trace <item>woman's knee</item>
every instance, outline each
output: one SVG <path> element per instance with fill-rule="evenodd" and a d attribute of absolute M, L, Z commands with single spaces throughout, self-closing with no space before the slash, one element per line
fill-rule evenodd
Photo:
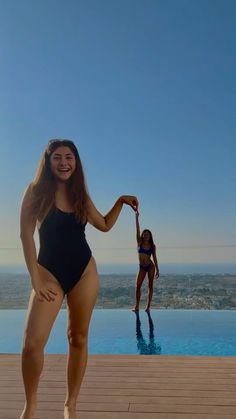
<path fill-rule="evenodd" d="M 42 339 L 34 337 L 25 337 L 23 341 L 22 349 L 22 353 L 26 355 L 42 351 L 45 345 L 45 343 Z"/>
<path fill-rule="evenodd" d="M 80 349 L 85 348 L 83 347 L 87 345 L 87 333 L 85 332 L 74 332 L 70 330 L 69 329 L 67 333 L 68 339 L 69 345 L 70 345 L 75 348 Z"/>
<path fill-rule="evenodd" d="M 136 289 L 137 291 L 141 291 L 142 284 L 138 283 L 137 285 L 136 283 Z"/>
<path fill-rule="evenodd" d="M 137 288 L 141 289 L 144 279 L 144 277 L 139 277 L 141 278 L 137 278 L 136 283 L 136 288 Z"/>
<path fill-rule="evenodd" d="M 153 282 L 155 273 L 155 270 L 151 269 L 148 273 L 148 278 L 149 282 Z"/>

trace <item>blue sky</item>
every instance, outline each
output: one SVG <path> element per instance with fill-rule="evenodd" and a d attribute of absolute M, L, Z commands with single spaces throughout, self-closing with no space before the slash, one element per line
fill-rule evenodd
<path fill-rule="evenodd" d="M 104 214 L 112 205 L 120 194 L 136 194 L 140 201 L 140 216 L 141 228 L 150 228 L 158 245 L 160 262 L 198 263 L 209 262 L 233 262 L 236 258 L 235 185 L 236 79 L 236 2 L 232 0 L 201 0 L 197 2 L 186 0 L 126 0 L 112 1 L 108 0 L 68 1 L 54 0 L 10 2 L 0 0 L 0 143 L 1 147 L 0 162 L 0 230 L 0 264 L 23 262 L 21 250 L 3 250 L 3 248 L 19 248 L 19 208 L 22 192 L 33 177 L 40 156 L 48 140 L 56 137 L 73 139 L 77 145 L 83 162 L 90 194 L 97 208 Z M 99 263 L 133 263 L 137 260 L 133 214 L 129 208 L 125 208 L 113 230 L 105 235 L 88 227 L 87 238 Z"/>

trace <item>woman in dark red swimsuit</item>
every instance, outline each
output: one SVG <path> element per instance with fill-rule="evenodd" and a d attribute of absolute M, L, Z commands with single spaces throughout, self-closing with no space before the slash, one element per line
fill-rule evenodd
<path fill-rule="evenodd" d="M 145 310 L 149 312 L 153 294 L 153 286 L 154 276 L 159 277 L 159 271 L 157 258 L 156 253 L 156 247 L 154 243 L 151 231 L 147 229 L 143 230 L 142 234 L 140 234 L 139 218 L 139 214 L 137 210 L 136 215 L 136 236 L 138 248 L 139 260 L 139 271 L 137 275 L 136 282 L 136 302 L 133 311 L 138 311 L 140 302 L 141 292 L 141 287 L 147 273 L 148 277 L 148 298 Z M 153 261 L 150 259 L 152 255 Z"/>

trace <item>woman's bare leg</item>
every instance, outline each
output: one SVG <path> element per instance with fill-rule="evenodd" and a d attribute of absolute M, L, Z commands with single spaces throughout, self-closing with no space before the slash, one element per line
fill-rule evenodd
<path fill-rule="evenodd" d="M 65 419 L 76 419 L 76 403 L 87 364 L 87 342 L 89 325 L 93 309 L 96 301 L 99 285 L 99 281 L 95 261 L 92 257 L 82 276 L 78 282 L 68 294 L 67 298 L 68 310 L 68 332 L 69 350 L 67 366 L 67 393 L 65 402 L 64 415 Z"/>
<path fill-rule="evenodd" d="M 153 264 L 152 264 L 149 269 L 148 274 L 148 294 L 147 305 L 145 309 L 145 311 L 149 311 L 150 309 L 152 299 L 153 295 L 153 285 L 155 272 L 155 268 Z"/>
<path fill-rule="evenodd" d="M 50 285 L 57 294 L 54 301 L 49 302 L 45 300 L 41 302 L 39 300 L 36 296 L 34 291 L 31 292 L 23 340 L 22 359 L 22 371 L 26 398 L 26 402 L 22 413 L 19 419 L 33 419 L 36 408 L 37 389 L 40 375 L 42 370 L 44 357 L 43 352 L 44 347 L 48 339 L 51 329 L 62 303 L 64 295 L 62 290 L 58 283 L 54 280 L 40 268 L 40 271 L 45 279 L 50 282 Z"/>
<path fill-rule="evenodd" d="M 136 289 L 135 293 L 136 301 L 134 308 L 131 310 L 136 311 L 140 310 L 139 309 L 140 300 L 141 296 L 141 287 L 147 272 L 142 269 L 140 269 L 136 279 Z"/>

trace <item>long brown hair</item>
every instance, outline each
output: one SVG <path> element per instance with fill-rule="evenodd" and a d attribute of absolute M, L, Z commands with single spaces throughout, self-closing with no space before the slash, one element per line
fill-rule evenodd
<path fill-rule="evenodd" d="M 57 139 L 53 140 L 50 140 L 39 162 L 39 165 L 34 179 L 32 183 L 32 194 L 33 198 L 32 207 L 33 211 L 39 220 L 44 219 L 47 214 L 55 204 L 54 201 L 56 189 L 56 182 L 51 170 L 50 158 L 53 152 L 59 147 L 69 147 L 75 157 L 76 163 L 76 168 L 68 181 L 68 198 L 75 211 L 76 218 L 82 222 L 86 221 L 87 200 L 88 196 L 86 184 L 82 165 L 77 148 L 72 141 L 64 139 Z"/>

